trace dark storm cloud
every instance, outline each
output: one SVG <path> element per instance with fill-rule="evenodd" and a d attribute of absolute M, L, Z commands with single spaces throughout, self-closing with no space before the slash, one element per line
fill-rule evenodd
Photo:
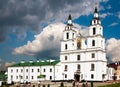
<path fill-rule="evenodd" d="M 47 23 L 49 20 L 46 19 L 54 18 L 55 14 L 56 16 L 58 12 L 61 11 L 66 8 L 67 5 L 73 6 L 74 5 L 77 3 L 81 3 L 83 1 L 81 0 L 74 0 L 76 1 L 72 0 L 0 0 L 0 42 L 5 40 L 5 39 L 7 35 L 7 31 L 10 29 L 14 29 L 14 27 L 18 27 L 18 29 L 23 29 L 22 31 L 26 29 L 27 28 L 28 30 L 28 28 L 33 31 L 34 29 L 34 32 L 38 31 L 39 26 L 42 26 L 42 23 Z M 50 14 L 51 12 L 51 16 Z"/>

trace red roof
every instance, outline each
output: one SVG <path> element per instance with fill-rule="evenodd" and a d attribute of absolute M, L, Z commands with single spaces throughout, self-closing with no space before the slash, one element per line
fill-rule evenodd
<path fill-rule="evenodd" d="M 117 68 L 120 64 L 120 62 L 116 62 L 118 63 L 111 63 L 106 66 L 111 67 L 113 67 L 111 68 L 117 69 Z"/>

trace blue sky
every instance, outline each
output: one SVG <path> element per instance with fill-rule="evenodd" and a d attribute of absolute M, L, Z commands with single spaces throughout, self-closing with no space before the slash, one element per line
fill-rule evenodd
<path fill-rule="evenodd" d="M 69 13 L 71 13 L 73 20 L 73 22 L 80 25 L 80 26 L 84 26 L 89 27 L 91 21 L 93 17 L 94 8 L 95 6 L 96 0 L 43 0 L 35 0 L 37 1 L 31 0 L 22 1 L 20 0 L 0 0 L 0 66 L 2 70 L 6 66 L 8 66 L 12 64 L 20 62 L 21 60 L 25 60 L 26 61 L 40 59 L 40 60 L 45 59 L 53 58 L 54 59 L 58 59 L 59 55 L 60 47 L 56 46 L 60 46 L 60 45 L 59 41 L 55 43 L 54 44 L 56 47 L 50 48 L 50 44 L 49 43 L 44 42 L 47 36 L 44 34 L 50 34 L 49 38 L 47 38 L 51 40 L 51 44 L 52 42 L 55 37 L 51 35 L 50 27 L 47 28 L 45 27 L 49 25 L 54 26 L 64 26 L 61 24 L 59 25 L 55 23 L 66 23 L 67 19 Z M 119 58 L 120 56 L 118 52 L 120 49 L 120 45 L 119 47 L 120 41 L 120 10 L 119 5 L 120 7 L 120 1 L 118 0 L 97 0 L 99 13 L 99 16 L 102 22 L 104 34 L 104 36 L 106 40 L 107 50 L 107 54 L 110 58 L 114 58 L 115 57 Z M 29 48 L 27 51 L 15 52 L 16 47 L 17 48 L 23 48 L 30 43 L 30 45 L 33 41 L 37 41 L 35 36 L 36 36 L 41 40 L 40 43 L 45 43 L 46 47 L 48 46 L 48 49 L 45 48 L 43 49 L 42 45 L 38 46 L 39 49 L 31 50 L 29 52 Z M 45 33 L 45 29 L 50 31 L 49 32 Z M 117 51 L 113 52 L 115 48 Z M 40 38 L 43 37 L 42 39 Z"/>

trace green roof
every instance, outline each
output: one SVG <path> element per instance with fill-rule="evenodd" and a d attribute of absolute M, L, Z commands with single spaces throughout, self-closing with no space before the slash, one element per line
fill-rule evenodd
<path fill-rule="evenodd" d="M 22 66 L 20 67 L 27 66 L 42 66 L 55 65 L 60 62 L 58 61 L 52 61 L 54 62 L 46 61 L 41 61 L 37 62 L 24 62 L 12 65 L 11 67 L 18 67 Z"/>

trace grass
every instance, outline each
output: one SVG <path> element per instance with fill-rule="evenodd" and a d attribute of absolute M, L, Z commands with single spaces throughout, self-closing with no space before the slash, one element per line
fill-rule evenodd
<path fill-rule="evenodd" d="M 111 84 L 102 86 L 97 86 L 100 87 L 120 87 L 120 83 L 113 83 L 115 84 Z"/>

